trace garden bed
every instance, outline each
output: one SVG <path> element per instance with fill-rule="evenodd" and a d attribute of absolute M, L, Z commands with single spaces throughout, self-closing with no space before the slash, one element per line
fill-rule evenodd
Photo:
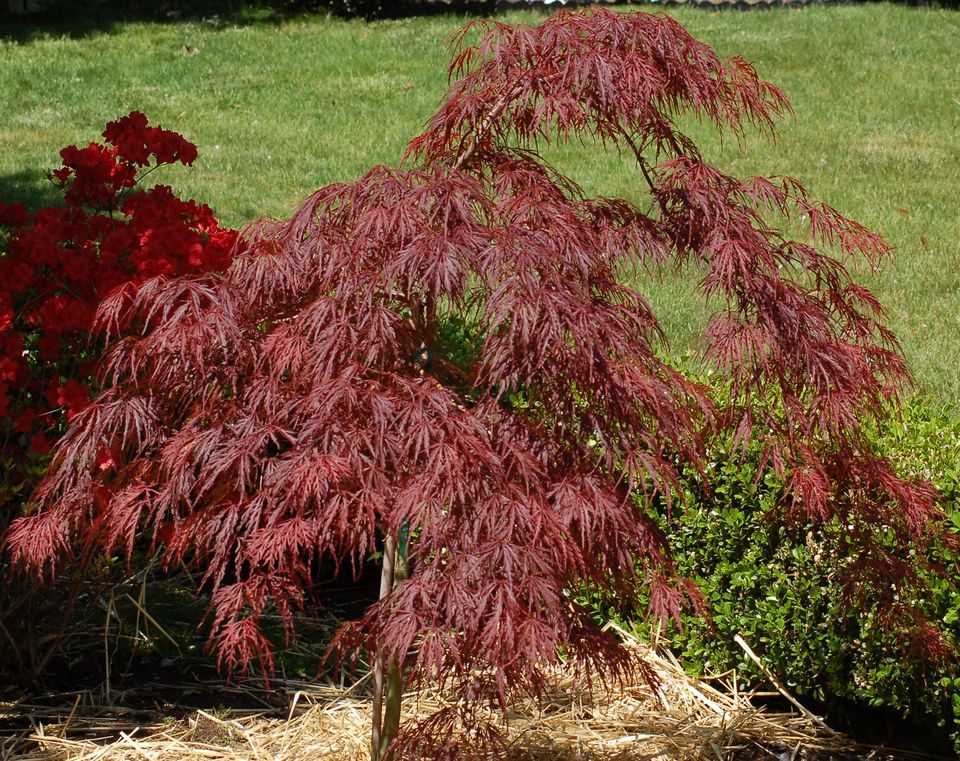
<path fill-rule="evenodd" d="M 688 759 L 816 758 L 846 756 L 894 757 L 880 749 L 863 747 L 833 730 L 807 711 L 779 712 L 760 707 L 770 693 L 738 692 L 735 672 L 709 679 L 689 677 L 670 653 L 658 653 L 623 632 L 630 648 L 651 667 L 657 685 L 627 684 L 592 696 L 571 674 L 557 670 L 542 705 L 519 705 L 511 714 L 508 735 L 515 759 L 621 759 L 666 757 Z M 151 761 L 199 761 L 217 758 L 247 761 L 317 758 L 351 761 L 368 758 L 370 703 L 364 678 L 348 687 L 290 682 L 274 685 L 275 690 L 287 689 L 288 699 L 285 709 L 198 710 L 181 718 L 129 714 L 115 708 L 81 704 L 80 696 L 58 709 L 34 709 L 21 705 L 0 705 L 0 715 L 10 719 L 29 717 L 32 728 L 0 738 L 0 756 L 6 761 L 114 761 L 145 758 Z M 410 718 L 428 715 L 445 705 L 448 699 L 429 690 L 408 695 L 404 702 Z M 257 692 L 250 692 L 250 705 L 263 704 Z"/>

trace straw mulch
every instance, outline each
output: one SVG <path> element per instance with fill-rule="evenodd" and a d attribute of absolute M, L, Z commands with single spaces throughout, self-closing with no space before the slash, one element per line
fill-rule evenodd
<path fill-rule="evenodd" d="M 757 694 L 738 693 L 734 674 L 725 683 L 688 677 L 670 654 L 660 654 L 624 635 L 659 676 L 659 686 L 627 685 L 610 694 L 589 694 L 559 670 L 543 705 L 517 706 L 509 727 L 513 759 L 572 761 L 609 761 L 615 759 L 750 759 L 775 758 L 781 761 L 821 758 L 857 752 L 857 747 L 798 704 L 794 713 L 768 712 L 754 705 Z M 317 686 L 296 691 L 282 716 L 277 711 L 239 712 L 223 715 L 199 711 L 182 720 L 136 725 L 129 718 L 108 720 L 75 709 L 56 716 L 33 716 L 31 731 L 0 739 L 0 761 L 206 761 L 211 758 L 232 761 L 292 761 L 301 759 L 360 760 L 368 758 L 370 700 L 362 683 L 347 689 Z M 446 704 L 443 697 L 424 691 L 404 699 L 408 717 L 425 715 Z M 16 708 L 0 704 L 0 717 L 10 717 Z M 774 684 L 790 700 L 781 683 Z"/>

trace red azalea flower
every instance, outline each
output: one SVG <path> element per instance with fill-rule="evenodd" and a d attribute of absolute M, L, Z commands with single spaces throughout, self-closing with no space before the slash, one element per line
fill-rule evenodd
<path fill-rule="evenodd" d="M 16 228 L 26 226 L 30 220 L 30 214 L 24 204 L 20 203 L 8 204 L 0 201 L 0 225 Z"/>
<path fill-rule="evenodd" d="M 16 381 L 20 374 L 22 369 L 22 362 L 18 358 L 7 356 L 0 356 L 0 380 L 9 383 Z"/>
<path fill-rule="evenodd" d="M 71 379 L 64 384 L 49 388 L 46 395 L 52 406 L 65 409 L 67 420 L 70 421 L 90 404 L 89 390 L 77 381 Z"/>
<path fill-rule="evenodd" d="M 13 428 L 18 433 L 25 433 L 32 429 L 39 417 L 38 411 L 33 408 L 28 408 L 15 417 Z"/>
<path fill-rule="evenodd" d="M 10 298 L 7 294 L 0 292 L 0 332 L 5 331 L 12 326 L 15 314 Z"/>
<path fill-rule="evenodd" d="M 62 187 L 67 182 L 72 173 L 71 169 L 67 167 L 61 167 L 51 173 L 53 178 L 55 178 Z"/>
<path fill-rule="evenodd" d="M 0 260 L 0 281 L 8 293 L 13 294 L 21 293 L 29 287 L 35 275 L 35 271 L 29 264 L 9 256 Z"/>
<path fill-rule="evenodd" d="M 61 342 L 61 337 L 59 333 L 53 332 L 45 332 L 38 340 L 38 353 L 40 361 L 49 362 L 55 361 L 60 356 Z"/>
<path fill-rule="evenodd" d="M 102 449 L 96 457 L 95 464 L 98 470 L 103 471 L 107 471 L 114 467 L 115 464 L 115 460 L 111 452 L 107 449 Z"/>
<path fill-rule="evenodd" d="M 148 120 L 144 113 L 134 111 L 126 116 L 112 122 L 108 123 L 102 135 L 111 144 L 117 147 L 119 154 L 123 159 L 139 166 L 148 166 L 150 150 L 147 145 Z"/>
<path fill-rule="evenodd" d="M 51 445 L 44 433 L 39 432 L 30 437 L 29 443 L 29 451 L 34 454 L 45 455 L 51 451 Z"/>

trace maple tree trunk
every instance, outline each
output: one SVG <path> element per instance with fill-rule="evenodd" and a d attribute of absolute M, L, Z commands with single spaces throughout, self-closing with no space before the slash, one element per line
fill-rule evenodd
<path fill-rule="evenodd" d="M 385 702 L 381 728 L 381 737 L 380 758 L 389 759 L 392 755 L 385 752 L 395 736 L 400 723 L 401 703 L 404 688 L 402 666 L 397 660 L 392 660 L 388 665 Z M 393 565 L 393 587 L 407 579 L 409 574 L 406 556 L 405 540 L 401 539 L 399 549 L 395 554 Z"/>
<path fill-rule="evenodd" d="M 379 761 L 390 758 L 386 752 L 395 735 L 400 723 L 400 714 L 403 690 L 403 677 L 401 664 L 394 658 L 387 663 L 382 653 L 378 653 L 375 660 L 373 679 L 374 686 L 372 712 L 371 753 L 371 761 Z M 397 538 L 391 535 L 385 541 L 381 574 L 380 599 L 385 598 L 397 584 L 408 578 L 409 573 L 406 557 L 406 541 L 402 536 L 399 553 Z M 386 683 L 384 679 L 386 670 Z"/>
<path fill-rule="evenodd" d="M 378 648 L 373 671 L 372 724 L 371 737 L 371 761 L 380 761 L 383 736 L 382 730 L 383 708 L 384 657 Z M 394 564 L 396 553 L 396 539 L 391 535 L 386 538 L 383 555 L 381 572 L 380 593 L 380 599 L 384 599 L 390 592 L 393 586 Z"/>

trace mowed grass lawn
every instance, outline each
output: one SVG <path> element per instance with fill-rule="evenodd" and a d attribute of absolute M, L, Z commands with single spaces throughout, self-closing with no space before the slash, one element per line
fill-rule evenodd
<path fill-rule="evenodd" d="M 61 146 L 94 140 L 105 122 L 134 109 L 196 141 L 201 155 L 193 170 L 168 168 L 151 176 L 213 206 L 228 224 L 240 226 L 262 215 L 284 217 L 317 186 L 354 178 L 376 163 L 396 164 L 408 139 L 424 124 L 444 92 L 448 56 L 444 43 L 465 19 L 450 15 L 373 23 L 316 17 L 250 23 L 224 18 L 162 23 L 113 23 L 77 34 L 0 28 L 0 197 L 40 204 L 56 198 L 42 171 L 56 166 Z M 689 130 L 708 158 L 735 174 L 786 174 L 798 178 L 816 195 L 882 233 L 895 247 L 895 257 L 864 278 L 881 296 L 922 388 L 939 402 L 960 410 L 960 161 L 960 12 L 871 4 L 743 12 L 669 9 L 690 31 L 725 55 L 742 55 L 791 97 L 797 117 L 783 121 L 776 144 L 751 136 L 741 148 L 734 139 L 721 140 L 703 125 L 691 124 Z M 551 150 L 549 156 L 589 191 L 640 199 L 642 189 L 631 160 L 600 148 L 580 145 Z M 707 312 L 690 293 L 698 274 L 691 272 L 659 282 L 637 282 L 658 308 L 676 353 L 692 347 Z M 537 23 L 539 11 L 514 11 L 501 17 L 511 23 Z"/>

